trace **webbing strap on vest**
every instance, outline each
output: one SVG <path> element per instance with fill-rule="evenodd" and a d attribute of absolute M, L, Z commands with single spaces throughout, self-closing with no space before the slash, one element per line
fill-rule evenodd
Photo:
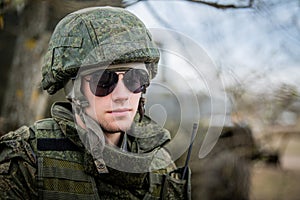
<path fill-rule="evenodd" d="M 38 138 L 37 141 L 37 149 L 41 151 L 77 151 L 78 149 L 78 147 L 68 139 L 66 138 L 58 138 L 60 139 L 54 138 Z"/>
<path fill-rule="evenodd" d="M 161 174 L 153 173 L 149 173 L 149 182 L 150 186 L 149 191 L 148 191 L 143 199 L 144 200 L 156 200 L 161 199 L 161 192 L 163 179 L 163 175 Z"/>
<path fill-rule="evenodd" d="M 79 164 L 61 160 L 44 157 L 38 157 L 38 184 L 40 188 L 42 188 L 39 192 L 39 198 L 42 199 L 73 199 L 83 199 L 81 200 L 99 199 L 94 179 L 84 173 L 83 165 Z"/>

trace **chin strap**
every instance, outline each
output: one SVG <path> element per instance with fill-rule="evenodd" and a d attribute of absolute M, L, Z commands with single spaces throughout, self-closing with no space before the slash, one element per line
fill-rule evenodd
<path fill-rule="evenodd" d="M 106 166 L 105 162 L 103 158 L 103 151 L 105 147 L 105 137 L 103 131 L 98 123 L 86 114 L 83 110 L 84 108 L 76 102 L 73 101 L 72 104 L 74 106 L 74 110 L 75 112 L 80 118 L 85 125 L 87 131 L 83 132 L 78 131 L 79 135 L 79 136 L 85 147 L 89 152 L 92 156 L 94 160 L 94 163 L 99 174 L 100 173 L 108 173 L 108 170 Z"/>
<path fill-rule="evenodd" d="M 89 103 L 82 93 L 81 88 L 81 77 L 78 77 L 78 79 L 73 79 L 69 80 L 65 87 L 65 92 L 69 101 L 71 101 L 74 113 L 78 115 L 86 127 L 86 131 L 82 132 L 78 131 L 79 136 L 83 144 L 87 150 L 92 156 L 94 160 L 95 165 L 99 173 L 108 173 L 108 170 L 104 161 L 103 156 L 103 151 L 105 147 L 105 137 L 102 129 L 98 123 L 86 114 L 84 110 L 89 104 Z"/>
<path fill-rule="evenodd" d="M 103 132 L 99 124 L 97 123 L 90 117 L 84 113 L 83 114 L 84 122 L 87 127 L 88 131 L 88 136 L 87 134 L 86 142 L 88 142 L 90 152 L 94 159 L 94 162 L 99 173 L 108 173 L 108 171 L 105 163 L 103 157 L 103 151 L 105 147 L 105 137 Z"/>
<path fill-rule="evenodd" d="M 139 101 L 138 108 L 138 112 L 140 116 L 139 121 L 140 122 L 141 122 L 144 116 L 145 112 L 145 98 L 142 96 L 141 96 Z"/>

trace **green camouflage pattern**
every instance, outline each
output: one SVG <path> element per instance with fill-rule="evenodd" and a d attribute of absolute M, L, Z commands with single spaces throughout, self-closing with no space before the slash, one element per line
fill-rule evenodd
<path fill-rule="evenodd" d="M 0 138 L 0 199 L 37 199 L 37 193 L 35 180 L 36 170 L 37 172 L 36 163 L 36 157 L 31 147 L 34 142 L 34 136 L 32 131 L 27 127 L 24 126 L 13 132 L 10 132 Z"/>
<path fill-rule="evenodd" d="M 180 175 L 171 173 L 175 168 L 174 162 L 169 165 L 170 157 L 166 151 L 159 151 L 162 145 L 169 141 L 170 137 L 169 133 L 152 122 L 147 118 L 140 124 L 136 124 L 134 132 L 138 135 L 138 131 L 148 131 L 150 143 L 143 142 L 139 143 L 142 140 L 147 140 L 146 136 L 147 132 L 140 133 L 143 137 L 138 139 L 134 136 L 128 137 L 128 146 L 130 151 L 135 153 L 142 152 L 141 154 L 153 152 L 154 158 L 151 163 L 156 170 L 150 173 L 129 173 L 108 167 L 109 173 L 105 174 L 99 174 L 96 168 L 92 157 L 84 148 L 78 136 L 78 131 L 85 131 L 76 129 L 75 123 L 72 120 L 72 112 L 70 103 L 56 103 L 51 110 L 53 118 L 38 121 L 31 127 L 22 127 L 16 131 L 8 133 L 0 138 L 0 146 L 1 150 L 0 159 L 0 199 L 101 199 L 189 199 L 190 189 L 189 190 L 190 178 L 187 180 L 179 180 Z M 38 150 L 37 145 L 38 139 L 49 138 L 55 139 L 68 138 L 78 147 L 78 151 L 56 151 Z M 118 155 L 115 151 L 111 160 L 119 160 Z M 38 190 L 43 185 L 43 192 Z M 143 148 L 140 150 L 140 143 Z M 161 152 L 159 155 L 155 152 Z M 140 167 L 133 164 L 134 167 Z M 127 157 L 131 157 L 130 153 Z"/>
<path fill-rule="evenodd" d="M 151 78 L 155 76 L 157 72 L 157 64 L 160 56 L 159 51 L 152 40 L 150 33 L 142 22 L 134 15 L 125 9 L 109 7 L 95 7 L 93 8 L 88 8 L 69 14 L 59 22 L 54 31 L 50 40 L 48 49 L 44 59 L 44 63 L 42 69 L 42 86 L 48 93 L 53 94 L 64 86 L 69 79 L 76 77 L 78 70 L 83 68 L 98 67 L 104 67 L 113 64 L 136 62 L 145 62 Z"/>

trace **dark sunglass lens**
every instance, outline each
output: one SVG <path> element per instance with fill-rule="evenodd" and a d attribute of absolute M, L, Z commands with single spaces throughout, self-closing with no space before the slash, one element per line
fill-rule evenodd
<path fill-rule="evenodd" d="M 116 73 L 107 71 L 102 72 L 104 73 L 100 73 L 92 75 L 90 83 L 90 88 L 93 94 L 96 96 L 102 97 L 107 95 L 111 93 L 114 89 L 115 88 L 118 81 L 118 76 Z"/>
<path fill-rule="evenodd" d="M 149 77 L 147 73 L 143 70 L 135 69 L 134 69 L 127 71 L 123 78 L 123 81 L 125 85 L 131 92 L 136 93 L 142 92 L 143 89 L 149 85 Z"/>

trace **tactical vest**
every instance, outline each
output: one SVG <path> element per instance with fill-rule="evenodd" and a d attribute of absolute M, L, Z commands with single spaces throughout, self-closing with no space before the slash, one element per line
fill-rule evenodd
<path fill-rule="evenodd" d="M 180 168 L 171 173 L 167 174 L 155 172 L 141 173 L 129 173 L 123 172 L 109 168 L 109 173 L 105 174 L 98 174 L 92 161 L 91 155 L 85 152 L 84 149 L 76 145 L 68 138 L 64 135 L 59 124 L 54 119 L 45 119 L 35 123 L 36 145 L 38 167 L 37 182 L 39 199 L 68 200 L 80 199 L 84 200 L 115 199 L 143 199 L 147 200 L 164 199 L 190 199 L 191 193 L 190 188 L 190 171 L 185 180 L 178 179 L 176 174 L 180 174 Z"/>

